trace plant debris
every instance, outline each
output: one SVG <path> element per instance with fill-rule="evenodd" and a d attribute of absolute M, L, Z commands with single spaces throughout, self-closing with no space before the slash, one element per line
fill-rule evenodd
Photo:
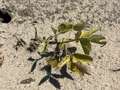
<path fill-rule="evenodd" d="M 31 84 L 29 83 L 36 81 L 32 78 L 28 78 L 28 79 L 23 80 L 19 83 L 22 84 Z"/>
<path fill-rule="evenodd" d="M 0 67 L 3 65 L 4 57 L 0 57 Z"/>

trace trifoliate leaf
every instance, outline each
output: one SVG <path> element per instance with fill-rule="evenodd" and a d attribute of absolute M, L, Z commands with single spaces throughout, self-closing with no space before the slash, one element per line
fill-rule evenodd
<path fill-rule="evenodd" d="M 72 58 L 73 56 L 72 61 L 75 63 L 80 62 L 82 64 L 88 64 L 93 60 L 91 56 L 90 58 L 90 56 L 78 53 L 74 54 L 73 54 Z"/>
<path fill-rule="evenodd" d="M 73 29 L 76 31 L 80 31 L 84 29 L 85 27 L 85 23 L 83 22 L 79 23 L 78 23 L 73 26 Z"/>
<path fill-rule="evenodd" d="M 66 56 L 58 63 L 58 67 L 61 68 L 62 67 L 70 61 L 70 56 Z"/>
<path fill-rule="evenodd" d="M 80 41 L 82 47 L 85 54 L 89 55 L 89 54 L 91 50 L 91 44 L 89 39 L 87 38 L 81 38 Z"/>
<path fill-rule="evenodd" d="M 58 32 L 63 33 L 65 33 L 71 30 L 72 30 L 73 25 L 68 23 L 63 23 L 59 25 L 58 28 Z"/>
<path fill-rule="evenodd" d="M 101 35 L 92 35 L 90 38 L 90 40 L 91 42 L 99 44 L 104 45 L 106 44 L 105 37 Z"/>
<path fill-rule="evenodd" d="M 92 35 L 98 30 L 94 28 L 90 29 L 92 30 L 86 31 L 82 31 L 80 37 L 83 38 L 88 38 Z"/>

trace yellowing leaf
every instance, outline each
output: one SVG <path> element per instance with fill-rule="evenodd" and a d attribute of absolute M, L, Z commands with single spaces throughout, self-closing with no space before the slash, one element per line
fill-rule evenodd
<path fill-rule="evenodd" d="M 39 53 L 46 51 L 47 49 L 48 43 L 44 41 L 44 42 L 41 43 L 38 48 L 38 52 L 41 52 Z"/>
<path fill-rule="evenodd" d="M 58 32 L 63 33 L 65 33 L 71 30 L 72 30 L 73 25 L 69 23 L 63 23 L 59 25 L 58 28 Z"/>
<path fill-rule="evenodd" d="M 101 35 L 92 35 L 90 38 L 90 40 L 91 42 L 99 44 L 104 45 L 106 44 L 105 37 Z"/>
<path fill-rule="evenodd" d="M 47 60 L 47 63 L 53 67 L 53 68 L 56 67 L 57 67 L 58 63 L 58 61 L 54 59 L 51 59 Z"/>
<path fill-rule="evenodd" d="M 80 31 L 84 29 L 85 27 L 85 23 L 83 22 L 79 23 L 78 23 L 73 26 L 73 29 L 76 31 Z"/>
<path fill-rule="evenodd" d="M 75 63 L 80 62 L 82 64 L 88 64 L 92 61 L 92 57 L 91 57 L 87 55 L 76 53 L 77 54 L 73 54 L 72 58 L 73 57 L 72 61 Z"/>
<path fill-rule="evenodd" d="M 89 54 L 91 50 L 91 44 L 89 39 L 87 38 L 81 38 L 80 41 L 82 47 L 85 54 L 89 55 Z"/>
<path fill-rule="evenodd" d="M 83 75 L 83 71 L 82 73 L 83 70 L 82 69 L 78 67 L 76 63 L 72 63 L 69 65 L 71 65 L 69 69 L 73 72 L 72 73 L 79 75 Z"/>
<path fill-rule="evenodd" d="M 58 63 L 58 67 L 61 68 L 62 67 L 70 61 L 70 56 L 66 56 Z"/>
<path fill-rule="evenodd" d="M 74 64 L 72 60 L 74 58 L 71 58 L 71 59 L 67 64 L 68 69 L 70 69 L 73 73 L 78 74 L 80 74 L 80 72 L 78 68 L 76 67 L 75 62 Z"/>
<path fill-rule="evenodd" d="M 78 74 L 80 75 L 80 71 L 78 67 L 74 64 L 76 63 L 71 63 L 71 65 L 70 69 L 73 73 Z"/>
<path fill-rule="evenodd" d="M 83 31 L 81 32 L 81 36 L 79 37 L 84 38 L 88 38 L 98 30 L 94 28 L 88 31 Z"/>

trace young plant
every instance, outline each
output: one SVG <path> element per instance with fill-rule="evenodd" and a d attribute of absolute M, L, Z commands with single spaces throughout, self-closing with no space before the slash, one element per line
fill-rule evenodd
<path fill-rule="evenodd" d="M 40 56 L 40 58 L 38 59 L 34 59 L 30 57 L 29 60 L 33 62 L 33 65 L 31 69 L 31 72 L 33 72 L 36 67 L 38 61 L 44 58 L 46 60 L 46 64 L 44 68 L 41 69 L 47 71 L 47 75 L 40 81 L 39 85 L 40 85 L 46 81 L 48 80 L 49 82 L 55 86 L 55 87 L 60 89 L 60 85 L 58 81 L 56 80 L 59 78 L 63 78 L 65 77 L 69 79 L 73 80 L 72 76 L 68 73 L 70 71 L 77 74 L 82 75 L 86 74 L 90 75 L 90 74 L 87 69 L 86 66 L 87 65 L 93 60 L 91 56 L 89 56 L 91 49 L 91 43 L 94 43 L 99 44 L 103 46 L 106 44 L 105 37 L 101 36 L 103 35 L 94 34 L 98 31 L 94 28 L 87 28 L 86 23 L 83 22 L 75 24 L 69 23 L 61 23 L 56 29 L 52 27 L 53 35 L 52 35 L 48 37 L 44 37 L 41 39 L 36 38 L 32 44 L 36 44 L 36 48 L 35 48 Z M 64 37 L 67 33 L 68 35 L 70 31 L 74 37 Z M 69 47 L 70 43 L 75 43 L 80 45 L 78 46 L 70 46 Z M 55 73 L 51 73 L 57 70 L 61 71 L 60 72 L 60 74 Z M 83 54 L 79 49 L 79 47 L 82 47 L 83 51 Z M 51 50 L 49 49 L 52 47 L 55 47 Z M 30 46 L 31 48 L 31 43 Z M 63 35 L 63 39 L 62 37 Z M 36 32 L 37 34 L 37 31 Z"/>

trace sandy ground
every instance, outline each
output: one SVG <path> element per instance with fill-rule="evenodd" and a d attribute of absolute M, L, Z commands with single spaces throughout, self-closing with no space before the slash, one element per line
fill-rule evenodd
<path fill-rule="evenodd" d="M 55 26 L 62 22 L 67 21 L 79 22 L 79 20 L 83 20 L 88 22 L 88 24 L 100 26 L 102 30 L 101 31 L 100 33 L 106 37 L 107 41 L 107 45 L 103 47 L 100 47 L 96 45 L 93 45 L 93 49 L 91 53 L 91 54 L 94 59 L 92 63 L 89 67 L 91 75 L 85 75 L 84 77 L 80 77 L 74 76 L 75 81 L 67 80 L 69 79 L 64 79 L 60 80 L 61 86 L 61 90 L 120 90 L 120 72 L 112 72 L 111 69 L 115 69 L 120 68 L 120 0 L 0 0 L 0 8 L 6 8 L 10 10 L 12 15 L 12 20 L 10 23 L 6 24 L 0 23 L 0 44 L 3 44 L 3 46 L 0 46 L 0 61 L 1 63 L 3 59 L 3 63 L 0 69 L 0 90 L 56 90 L 52 85 L 47 82 L 42 85 L 43 86 L 38 86 L 39 81 L 43 77 L 45 73 L 40 71 L 40 65 L 37 66 L 37 68 L 34 73 L 29 74 L 30 69 L 32 64 L 30 61 L 27 61 L 28 56 L 39 57 L 35 54 L 31 54 L 27 52 L 24 48 L 20 48 L 17 52 L 13 47 L 16 43 L 16 38 L 12 35 L 16 35 L 20 38 L 23 38 L 29 44 L 29 40 L 34 37 L 34 28 L 32 24 L 35 21 L 39 22 L 36 25 L 36 26 L 40 35 L 43 36 L 49 35 L 51 32 L 51 26 Z M 34 81 L 29 84 L 20 84 L 21 80 L 27 79 L 28 78 L 32 78 L 36 81 Z"/>

